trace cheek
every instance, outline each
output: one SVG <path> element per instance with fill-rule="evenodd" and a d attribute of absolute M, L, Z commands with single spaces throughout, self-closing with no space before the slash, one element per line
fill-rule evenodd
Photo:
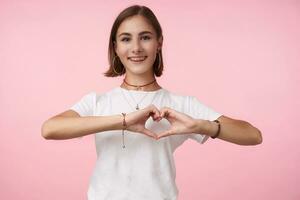
<path fill-rule="evenodd" d="M 150 44 L 148 49 L 148 53 L 151 54 L 152 58 L 153 56 L 154 58 L 153 57 L 154 61 L 157 53 L 157 45 L 155 44 Z"/>
<path fill-rule="evenodd" d="M 126 47 L 122 45 L 118 45 L 118 49 L 117 47 L 116 51 L 118 54 L 123 55 L 126 51 Z"/>
<path fill-rule="evenodd" d="M 119 47 L 116 52 L 121 59 L 121 60 L 125 60 L 126 59 L 127 60 L 128 51 L 127 48 L 121 47 Z"/>
<path fill-rule="evenodd" d="M 148 55 L 152 57 L 153 61 L 155 60 L 157 53 L 157 48 L 156 50 L 155 46 L 151 46 L 153 47 L 149 48 L 148 53 Z"/>

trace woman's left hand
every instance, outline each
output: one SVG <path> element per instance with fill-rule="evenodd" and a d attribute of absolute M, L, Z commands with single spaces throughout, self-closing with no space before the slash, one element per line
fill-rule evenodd
<path fill-rule="evenodd" d="M 169 129 L 158 134 L 157 140 L 158 139 L 172 135 L 185 134 L 194 133 L 198 131 L 197 129 L 197 125 L 196 120 L 188 115 L 185 114 L 175 110 L 168 107 L 163 107 L 165 108 L 160 109 L 160 118 L 164 118 L 168 120 L 169 121 L 171 125 L 170 129 Z"/>

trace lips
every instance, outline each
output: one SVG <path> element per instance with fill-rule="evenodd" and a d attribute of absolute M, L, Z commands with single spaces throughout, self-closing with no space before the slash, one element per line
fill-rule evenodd
<path fill-rule="evenodd" d="M 147 57 L 148 56 L 135 56 L 133 57 L 132 57 L 127 58 L 131 61 L 136 62 L 140 62 L 144 61 Z"/>

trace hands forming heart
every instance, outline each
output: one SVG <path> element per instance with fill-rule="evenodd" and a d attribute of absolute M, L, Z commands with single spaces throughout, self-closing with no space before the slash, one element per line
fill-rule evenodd
<path fill-rule="evenodd" d="M 143 109 L 130 113 L 126 115 L 127 130 L 144 134 L 153 138 L 157 140 L 163 137 L 166 137 L 171 135 L 175 135 L 193 133 L 199 132 L 197 125 L 196 120 L 188 115 L 177 111 L 168 107 L 164 107 L 159 110 L 152 104 L 147 107 Z M 145 127 L 145 123 L 151 116 L 154 122 L 158 122 L 164 118 L 169 121 L 171 125 L 170 129 L 157 134 L 146 128 Z"/>

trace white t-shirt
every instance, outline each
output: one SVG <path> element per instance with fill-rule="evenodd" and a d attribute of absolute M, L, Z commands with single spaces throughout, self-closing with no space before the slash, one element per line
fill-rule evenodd
<path fill-rule="evenodd" d="M 181 135 L 174 135 L 156 140 L 144 135 L 125 130 L 124 137 L 125 148 L 123 148 L 122 135 L 122 130 L 114 130 L 110 131 L 100 132 L 95 134 L 95 140 L 97 155 L 97 162 L 90 180 L 89 188 L 87 194 L 89 200 L 176 200 L 178 195 L 178 190 L 175 182 L 176 170 L 174 163 L 173 152 L 186 140 L 190 138 L 202 144 L 209 138 L 209 136 L 193 133 Z M 159 109 L 166 106 L 189 115 L 194 118 L 213 121 L 222 115 L 201 103 L 196 97 L 179 95 L 173 93 L 163 88 L 156 91 L 143 91 L 127 90 L 119 86 L 105 93 L 99 94 L 95 92 L 91 92 L 82 97 L 83 98 L 70 108 L 75 111 L 81 116 L 104 116 L 120 114 L 123 112 L 127 113 L 134 112 L 137 102 L 141 110 L 152 103 Z M 154 122 L 150 117 L 144 126 L 157 134 L 169 128 L 170 124 L 165 118 L 158 122 Z"/>

